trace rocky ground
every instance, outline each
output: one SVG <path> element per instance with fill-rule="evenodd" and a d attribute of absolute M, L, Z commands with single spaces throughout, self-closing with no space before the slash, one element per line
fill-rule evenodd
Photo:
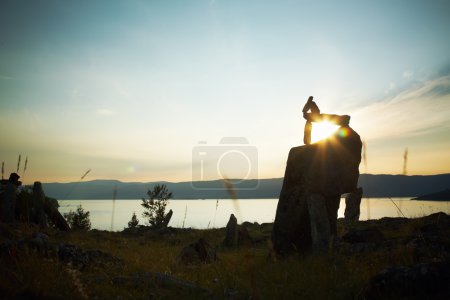
<path fill-rule="evenodd" d="M 147 227 L 128 229 L 121 232 L 92 231 L 64 232 L 53 229 L 41 229 L 36 226 L 22 223 L 12 224 L 0 224 L 0 297 L 7 299 L 177 299 L 348 299 L 450 299 L 450 216 L 441 213 L 415 219 L 397 218 L 384 218 L 379 220 L 348 222 L 338 219 L 338 237 L 324 254 L 295 254 L 282 260 L 275 255 L 270 238 L 273 224 L 242 223 L 237 245 L 225 243 L 226 228 L 203 230 L 169 228 L 158 230 L 151 230 Z"/>

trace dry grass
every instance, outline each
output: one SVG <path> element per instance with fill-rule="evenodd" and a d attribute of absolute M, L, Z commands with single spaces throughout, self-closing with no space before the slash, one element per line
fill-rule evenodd
<path fill-rule="evenodd" d="M 101 250 L 123 260 L 123 264 L 99 265 L 80 270 L 62 263 L 53 257 L 43 258 L 35 253 L 23 253 L 15 259 L 5 260 L 5 255 L 1 261 L 2 271 L 0 275 L 0 294 L 9 296 L 25 295 L 46 298 L 82 299 L 84 297 L 102 299 L 164 299 L 199 299 L 204 298 L 223 299 L 231 297 L 238 299 L 350 299 L 360 297 L 364 287 L 372 276 L 388 266 L 397 265 L 410 265 L 418 262 L 413 250 L 400 243 L 391 248 L 388 255 L 385 249 L 376 248 L 370 251 L 357 252 L 339 251 L 323 256 L 308 255 L 296 256 L 282 260 L 274 260 L 267 242 L 271 232 L 270 226 L 249 227 L 250 235 L 257 241 L 254 245 L 231 249 L 222 248 L 221 244 L 225 235 L 225 229 L 192 230 L 186 229 L 179 229 L 169 234 L 162 235 L 153 233 L 131 234 L 93 230 L 86 232 L 61 233 L 51 230 L 47 231 L 53 243 L 72 243 L 86 250 Z M 193 283 L 211 292 L 207 295 L 153 283 L 138 286 L 126 285 L 119 286 L 112 283 L 114 278 L 121 276 L 129 276 L 138 272 L 155 272 L 167 274 L 175 278 Z M 205 238 L 213 247 L 217 246 L 219 261 L 215 263 L 189 266 L 177 264 L 177 257 L 183 247 L 200 239 Z M 425 224 L 422 218 L 405 223 L 382 225 L 376 225 L 386 237 L 395 239 L 413 235 L 417 236 L 417 231 Z M 355 224 L 339 223 L 340 235 L 350 227 L 365 228 L 375 226 L 374 220 Z M 25 225 L 10 231 L 9 236 L 29 235 L 39 228 Z M 5 234 L 6 228 L 0 228 Z"/>

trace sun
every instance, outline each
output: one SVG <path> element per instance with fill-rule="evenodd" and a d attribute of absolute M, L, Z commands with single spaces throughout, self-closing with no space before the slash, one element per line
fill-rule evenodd
<path fill-rule="evenodd" d="M 324 139 L 330 136 L 336 132 L 339 127 L 339 126 L 327 121 L 321 121 L 323 122 L 313 123 L 311 134 L 311 142 L 314 143 Z"/>

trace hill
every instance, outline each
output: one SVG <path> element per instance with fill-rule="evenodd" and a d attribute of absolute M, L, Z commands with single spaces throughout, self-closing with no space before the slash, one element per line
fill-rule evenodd
<path fill-rule="evenodd" d="M 167 182 L 123 182 L 116 180 L 94 180 L 93 181 L 66 183 L 43 183 L 44 190 L 47 195 L 61 200 L 72 199 L 112 199 L 114 190 L 117 190 L 117 199 L 139 199 L 146 196 L 146 192 L 156 183 L 165 183 L 174 195 L 174 199 L 225 199 L 229 198 L 228 192 L 224 189 L 222 180 L 199 182 L 181 182 L 177 183 Z M 431 175 L 419 176 L 361 174 L 359 180 L 359 186 L 364 187 L 364 197 L 415 197 L 448 188 L 450 181 L 450 174 Z M 274 199 L 278 198 L 284 178 L 260 179 L 258 184 L 258 180 L 244 180 L 239 186 L 245 189 L 237 189 L 238 199 Z M 192 187 L 201 185 L 201 189 Z"/>

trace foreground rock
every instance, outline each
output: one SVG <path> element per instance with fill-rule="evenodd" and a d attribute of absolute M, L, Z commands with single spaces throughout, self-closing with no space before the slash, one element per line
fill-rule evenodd
<path fill-rule="evenodd" d="M 348 126 L 342 126 L 333 136 L 318 143 L 292 148 L 289 154 L 282 189 L 280 195 L 273 229 L 272 240 L 276 253 L 283 256 L 298 251 L 302 252 L 312 248 L 311 225 L 315 227 L 319 226 L 315 220 L 311 224 L 310 215 L 316 213 L 308 210 L 308 198 L 313 197 L 322 199 L 325 204 L 325 209 L 321 208 L 321 217 L 326 209 L 329 230 L 317 231 L 321 236 L 315 236 L 315 240 L 319 242 L 319 247 L 330 240 L 331 236 L 336 234 L 336 224 L 340 198 L 341 194 L 355 192 L 359 175 L 358 169 L 361 159 L 361 152 L 362 144 L 359 135 Z M 310 205 L 309 209 L 315 209 L 316 205 Z"/>
<path fill-rule="evenodd" d="M 450 262 L 433 262 L 431 263 L 422 263 L 409 267 L 403 266 L 387 268 L 372 278 L 365 290 L 364 295 L 364 299 L 450 299 Z"/>
<path fill-rule="evenodd" d="M 177 262 L 183 264 L 190 265 L 192 264 L 211 263 L 217 260 L 216 249 L 213 249 L 205 239 L 201 238 L 198 241 L 187 246 L 182 249 L 177 259 Z"/>
<path fill-rule="evenodd" d="M 113 265 L 122 265 L 123 261 L 105 252 L 98 250 L 84 250 L 76 245 L 70 244 L 60 244 L 58 247 L 58 256 L 59 260 L 66 263 L 70 263 L 73 265 L 83 269 L 96 265 L 108 266 Z"/>

